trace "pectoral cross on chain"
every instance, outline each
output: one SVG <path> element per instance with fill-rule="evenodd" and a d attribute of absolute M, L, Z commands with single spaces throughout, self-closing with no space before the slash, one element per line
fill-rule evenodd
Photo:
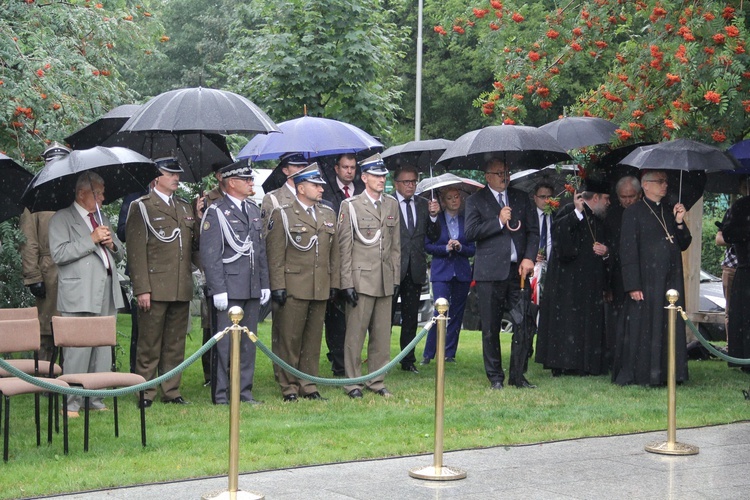
<path fill-rule="evenodd" d="M 667 239 L 670 243 L 674 243 L 674 236 L 668 233 L 667 232 L 667 236 L 664 238 Z"/>

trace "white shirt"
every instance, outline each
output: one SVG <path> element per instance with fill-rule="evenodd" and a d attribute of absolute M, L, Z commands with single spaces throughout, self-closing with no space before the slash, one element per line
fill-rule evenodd
<path fill-rule="evenodd" d="M 545 257 L 548 262 L 552 251 L 552 231 L 551 224 L 552 220 L 551 216 L 546 214 L 541 210 L 537 206 L 537 212 L 539 217 L 539 221 L 540 239 L 541 235 L 542 226 L 545 216 L 547 220 L 547 231 L 546 252 Z"/>
<path fill-rule="evenodd" d="M 401 216 L 405 222 L 408 220 L 407 215 L 407 209 L 410 209 L 412 213 L 412 220 L 416 226 L 417 222 L 416 205 L 416 201 L 413 196 L 408 204 L 404 201 L 406 200 L 400 193 L 396 192 L 396 196 L 399 203 L 400 210 L 401 212 Z"/>
<path fill-rule="evenodd" d="M 94 230 L 89 217 L 89 213 L 86 209 L 76 202 L 74 202 L 74 206 L 83 219 L 86 225 L 91 232 L 95 231 Z M 110 262 L 107 253 L 106 249 L 102 244 L 97 244 L 97 252 L 104 264 L 106 269 L 110 269 Z M 94 212 L 94 218 L 97 219 L 97 214 L 98 213 Z M 97 221 L 101 226 L 101 218 Z"/>
<path fill-rule="evenodd" d="M 501 193 L 496 191 L 488 186 L 495 199 L 498 200 L 498 195 L 502 195 L 503 202 L 504 206 L 508 206 L 508 201 L 507 190 Z M 511 262 L 518 262 L 518 257 L 516 248 L 514 243 L 511 238 Z M 498 219 L 501 229 L 505 227 L 505 226 L 501 221 L 498 213 Z"/>

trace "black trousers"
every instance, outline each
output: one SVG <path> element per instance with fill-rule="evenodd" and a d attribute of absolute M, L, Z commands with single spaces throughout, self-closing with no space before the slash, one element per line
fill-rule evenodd
<path fill-rule="evenodd" d="M 401 325 L 400 346 L 402 351 L 415 337 L 418 325 L 419 300 L 423 284 L 419 283 L 415 283 L 412 279 L 410 271 L 407 271 L 407 274 L 401 282 L 397 293 L 393 297 L 393 310 L 395 310 L 399 295 L 401 299 Z M 401 361 L 402 367 L 408 367 L 415 364 L 416 358 L 413 348 Z"/>
<path fill-rule="evenodd" d="M 327 357 L 332 365 L 332 371 L 334 375 L 342 376 L 345 374 L 344 363 L 344 349 L 346 330 L 345 303 L 338 295 L 334 300 L 328 300 L 326 308 L 325 319 L 325 339 L 328 350 Z"/>
<path fill-rule="evenodd" d="M 501 345 L 499 336 L 504 311 L 516 303 L 520 295 L 520 282 L 518 276 L 518 264 L 511 264 L 508 279 L 501 281 L 477 281 L 476 286 L 481 321 L 482 335 L 483 357 L 486 375 L 491 383 L 503 382 L 505 377 L 502 365 Z M 510 381 L 514 383 L 522 379 L 525 359 L 514 359 L 514 357 L 526 357 L 525 349 L 516 349 L 517 342 L 513 341 L 511 349 L 511 372 L 509 373 Z"/>

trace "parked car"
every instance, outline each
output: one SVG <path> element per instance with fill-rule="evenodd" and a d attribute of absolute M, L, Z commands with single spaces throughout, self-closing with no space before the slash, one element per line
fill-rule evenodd
<path fill-rule="evenodd" d="M 726 304 L 721 278 L 715 276 L 701 269 L 700 274 L 700 283 L 699 312 L 724 313 Z M 715 323 L 700 323 L 698 327 L 699 331 L 707 340 L 722 341 L 726 340 L 725 324 L 723 320 L 721 322 Z"/>

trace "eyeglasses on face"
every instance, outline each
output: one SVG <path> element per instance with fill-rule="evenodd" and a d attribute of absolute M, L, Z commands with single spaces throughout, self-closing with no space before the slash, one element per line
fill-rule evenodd
<path fill-rule="evenodd" d="M 535 197 L 540 199 L 545 200 L 552 198 L 554 197 L 551 195 L 534 195 Z"/>
<path fill-rule="evenodd" d="M 411 186 L 416 186 L 417 182 L 417 180 L 397 180 L 394 182 L 400 183 Z"/>

